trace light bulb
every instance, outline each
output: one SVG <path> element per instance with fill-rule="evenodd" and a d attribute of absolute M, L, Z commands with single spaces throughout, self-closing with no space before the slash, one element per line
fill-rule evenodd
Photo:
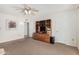
<path fill-rule="evenodd" d="M 31 11 L 29 9 L 28 13 L 31 14 Z"/>
<path fill-rule="evenodd" d="M 27 10 L 25 10 L 25 13 L 28 14 Z"/>

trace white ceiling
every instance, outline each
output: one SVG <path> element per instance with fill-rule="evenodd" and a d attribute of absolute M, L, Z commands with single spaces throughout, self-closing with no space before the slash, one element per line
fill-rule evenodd
<path fill-rule="evenodd" d="M 38 10 L 39 10 L 40 15 L 41 14 L 42 14 L 46 13 L 44 14 L 51 13 L 55 12 L 69 9 L 73 8 L 77 8 L 79 6 L 74 4 L 73 5 L 71 4 L 30 4 L 30 6 Z M 18 6 L 19 7 L 23 7 L 23 5 L 21 4 L 0 4 L 0 12 L 3 13 L 13 14 L 17 14 L 17 15 L 21 14 L 19 10 L 16 10 Z"/>

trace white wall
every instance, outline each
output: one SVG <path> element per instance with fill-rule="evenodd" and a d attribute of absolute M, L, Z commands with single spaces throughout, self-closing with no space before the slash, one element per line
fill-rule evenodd
<path fill-rule="evenodd" d="M 77 35 L 77 46 L 79 50 L 79 9 L 76 11 L 78 12 L 77 15 L 78 19 L 77 20 L 77 32 L 78 30 Z"/>
<path fill-rule="evenodd" d="M 52 29 L 53 33 L 52 31 L 52 36 L 55 36 L 56 42 L 64 43 L 65 44 L 73 46 L 77 46 L 77 34 L 76 36 L 77 32 L 77 25 L 76 27 L 77 23 L 76 25 L 77 21 L 77 11 L 75 10 L 68 10 L 70 11 L 66 10 L 68 11 L 64 11 L 54 14 L 53 13 L 48 17 L 52 19 Z"/>
<path fill-rule="evenodd" d="M 37 20 L 37 16 L 32 17 L 32 15 L 29 19 L 29 34 L 31 38 L 34 32 L 35 33 L 36 28 L 35 27 L 35 23 Z"/>
<path fill-rule="evenodd" d="M 30 29 L 29 32 L 31 38 L 32 36 L 32 35 L 35 31 L 35 25 L 36 17 L 32 17 L 30 16 L 29 20 L 27 16 L 26 18 L 25 18 L 21 16 L 8 14 L 2 13 L 0 13 L 0 43 L 9 41 L 14 40 L 21 38 L 24 38 L 25 33 L 24 32 L 28 33 L 27 32 L 27 30 L 24 31 L 24 23 L 25 19 L 28 19 L 27 22 L 29 22 L 29 26 L 30 24 L 29 29 Z M 14 29 L 10 29 L 8 28 L 8 24 L 7 23 L 11 20 L 12 20 L 16 22 L 16 28 Z M 26 28 L 27 28 L 27 27 L 26 26 Z"/>
<path fill-rule="evenodd" d="M 24 19 L 20 17 L 10 15 L 6 14 L 0 13 L 0 29 L 1 27 L 0 32 L 0 43 L 13 40 L 21 38 L 25 37 L 24 36 L 24 24 L 19 24 L 22 23 L 23 23 Z M 11 19 L 12 20 L 16 22 L 16 24 L 17 24 L 15 29 L 9 29 L 8 27 L 8 23 Z"/>
<path fill-rule="evenodd" d="M 77 9 L 73 9 L 71 10 L 67 10 L 61 11 L 57 13 L 58 12 L 54 13 L 53 12 L 46 14 L 41 14 L 40 18 L 41 20 L 45 20 L 46 18 L 50 18 L 52 21 L 52 36 L 55 36 L 55 41 L 58 42 L 63 43 L 68 45 L 77 47 Z"/>

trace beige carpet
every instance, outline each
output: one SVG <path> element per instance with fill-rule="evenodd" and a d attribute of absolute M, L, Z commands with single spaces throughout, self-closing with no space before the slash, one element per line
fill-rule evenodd
<path fill-rule="evenodd" d="M 0 44 L 0 47 L 5 49 L 6 55 L 78 55 L 79 53 L 77 49 L 78 48 L 76 48 L 62 44 L 58 43 L 53 44 L 49 44 L 44 42 L 38 41 L 31 38 L 26 38 L 28 39 L 21 39 L 9 42 L 3 43 Z"/>

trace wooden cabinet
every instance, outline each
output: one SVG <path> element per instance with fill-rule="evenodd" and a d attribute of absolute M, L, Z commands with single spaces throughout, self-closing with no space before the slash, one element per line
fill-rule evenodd
<path fill-rule="evenodd" d="M 50 36 L 48 34 L 40 33 L 33 33 L 33 37 L 34 39 L 46 42 L 50 43 Z"/>
<path fill-rule="evenodd" d="M 46 42 L 50 42 L 50 37 L 52 32 L 51 29 L 51 19 L 47 19 L 49 20 L 36 21 L 36 26 L 35 24 L 36 28 L 36 33 L 33 33 L 33 37 L 34 39 Z"/>

